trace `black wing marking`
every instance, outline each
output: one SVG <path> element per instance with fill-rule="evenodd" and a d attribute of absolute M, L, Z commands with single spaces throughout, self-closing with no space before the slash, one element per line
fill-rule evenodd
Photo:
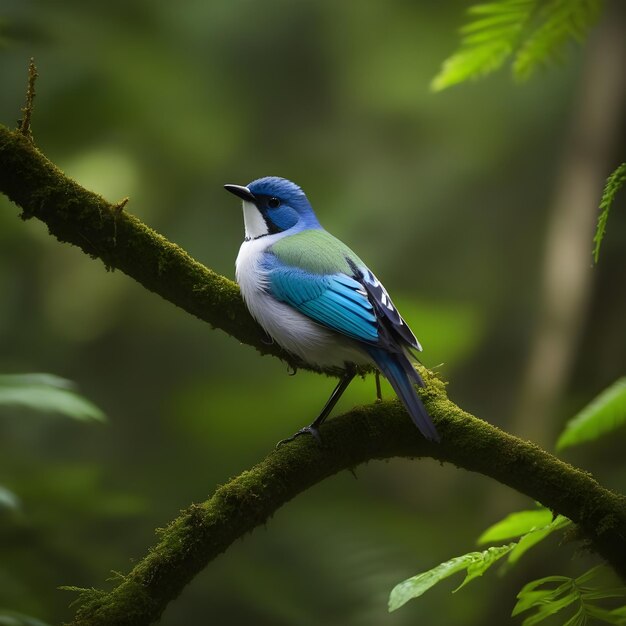
<path fill-rule="evenodd" d="M 381 342 L 397 349 L 398 345 L 405 344 L 421 352 L 422 348 L 419 342 L 393 303 L 388 293 L 382 284 L 368 268 L 362 272 L 351 259 L 345 258 L 353 271 L 353 276 L 363 287 L 374 309 L 381 331 L 380 336 Z"/>

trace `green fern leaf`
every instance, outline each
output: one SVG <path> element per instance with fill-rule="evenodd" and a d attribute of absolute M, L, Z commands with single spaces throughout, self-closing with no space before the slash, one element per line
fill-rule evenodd
<path fill-rule="evenodd" d="M 517 53 L 513 66 L 514 75 L 521 80 L 527 79 L 540 65 L 562 60 L 565 46 L 570 41 L 582 42 L 588 30 L 596 21 L 602 8 L 603 0 L 551 0 L 542 9 L 539 16 L 539 23 L 535 30 L 524 42 Z"/>
<path fill-rule="evenodd" d="M 587 587 L 588 583 L 606 570 L 606 566 L 600 565 L 591 569 L 575 579 L 562 576 L 552 576 L 533 581 L 524 586 L 517 596 L 518 601 L 513 610 L 512 616 L 516 616 L 527 611 L 534 610 L 524 621 L 522 626 L 534 626 L 564 609 L 573 605 L 578 607 L 573 615 L 565 622 L 563 626 L 582 626 L 591 620 L 595 623 L 601 622 L 619 625 L 624 624 L 622 609 L 611 611 L 597 605 L 595 601 L 609 598 L 622 597 L 626 596 L 626 588 Z"/>
<path fill-rule="evenodd" d="M 517 596 L 518 601 L 513 609 L 512 614 L 513 617 L 532 608 L 537 605 L 551 602 L 560 595 L 570 590 L 571 584 L 571 578 L 563 576 L 549 576 L 540 579 L 534 580 L 526 584 L 520 591 Z M 538 587 L 559 583 L 555 588 L 551 589 L 550 588 L 538 589 Z"/>
<path fill-rule="evenodd" d="M 600 210 L 596 232 L 594 238 L 595 245 L 593 254 L 595 263 L 598 262 L 600 247 L 605 234 L 606 226 L 608 215 L 616 194 L 626 181 L 626 162 L 620 165 L 607 179 L 599 208 Z"/>
<path fill-rule="evenodd" d="M 468 13 L 473 19 L 461 29 L 462 39 L 460 49 L 444 61 L 442 68 L 432 81 L 431 88 L 437 92 L 452 85 L 488 74 L 500 68 L 518 46 L 525 27 L 534 11 L 538 0 L 499 0 L 501 1 L 469 7 Z"/>
<path fill-rule="evenodd" d="M 445 60 L 440 71 L 432 81 L 431 88 L 436 92 L 458 83 L 486 75 L 500 68 L 508 58 L 514 55 L 513 68 L 514 77 L 525 80 L 541 65 L 562 60 L 567 42 L 581 42 L 600 14 L 604 0 L 500 0 L 470 7 L 468 14 L 471 19 L 460 31 L 462 37 L 459 49 Z"/>

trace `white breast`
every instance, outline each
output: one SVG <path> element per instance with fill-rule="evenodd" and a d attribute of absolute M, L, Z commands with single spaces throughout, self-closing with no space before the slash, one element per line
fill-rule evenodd
<path fill-rule="evenodd" d="M 241 290 L 243 298 L 251 314 L 270 336 L 283 348 L 299 357 L 304 361 L 321 368 L 344 368 L 346 363 L 355 363 L 359 365 L 371 364 L 371 360 L 365 351 L 360 348 L 357 342 L 323 327 L 290 306 L 275 299 L 268 292 L 268 274 L 260 266 L 265 250 L 284 235 L 278 233 L 243 242 L 236 261 L 236 278 Z"/>

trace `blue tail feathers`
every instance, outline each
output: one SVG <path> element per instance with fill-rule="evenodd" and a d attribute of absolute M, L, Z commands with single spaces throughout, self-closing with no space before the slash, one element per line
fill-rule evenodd
<path fill-rule="evenodd" d="M 404 354 L 392 353 L 376 348 L 369 348 L 368 351 L 383 374 L 389 381 L 394 390 L 403 403 L 411 418 L 424 437 L 429 440 L 439 442 L 440 437 L 429 415 L 414 388 L 413 384 L 424 386 L 422 378 Z"/>

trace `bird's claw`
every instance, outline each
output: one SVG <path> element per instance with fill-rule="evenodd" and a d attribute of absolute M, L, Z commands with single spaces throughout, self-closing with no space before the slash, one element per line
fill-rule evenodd
<path fill-rule="evenodd" d="M 290 437 L 280 440 L 276 445 L 276 449 L 289 442 L 304 434 L 308 434 L 314 437 L 321 446 L 322 440 L 318 428 L 313 425 L 309 425 L 300 429 Z"/>

